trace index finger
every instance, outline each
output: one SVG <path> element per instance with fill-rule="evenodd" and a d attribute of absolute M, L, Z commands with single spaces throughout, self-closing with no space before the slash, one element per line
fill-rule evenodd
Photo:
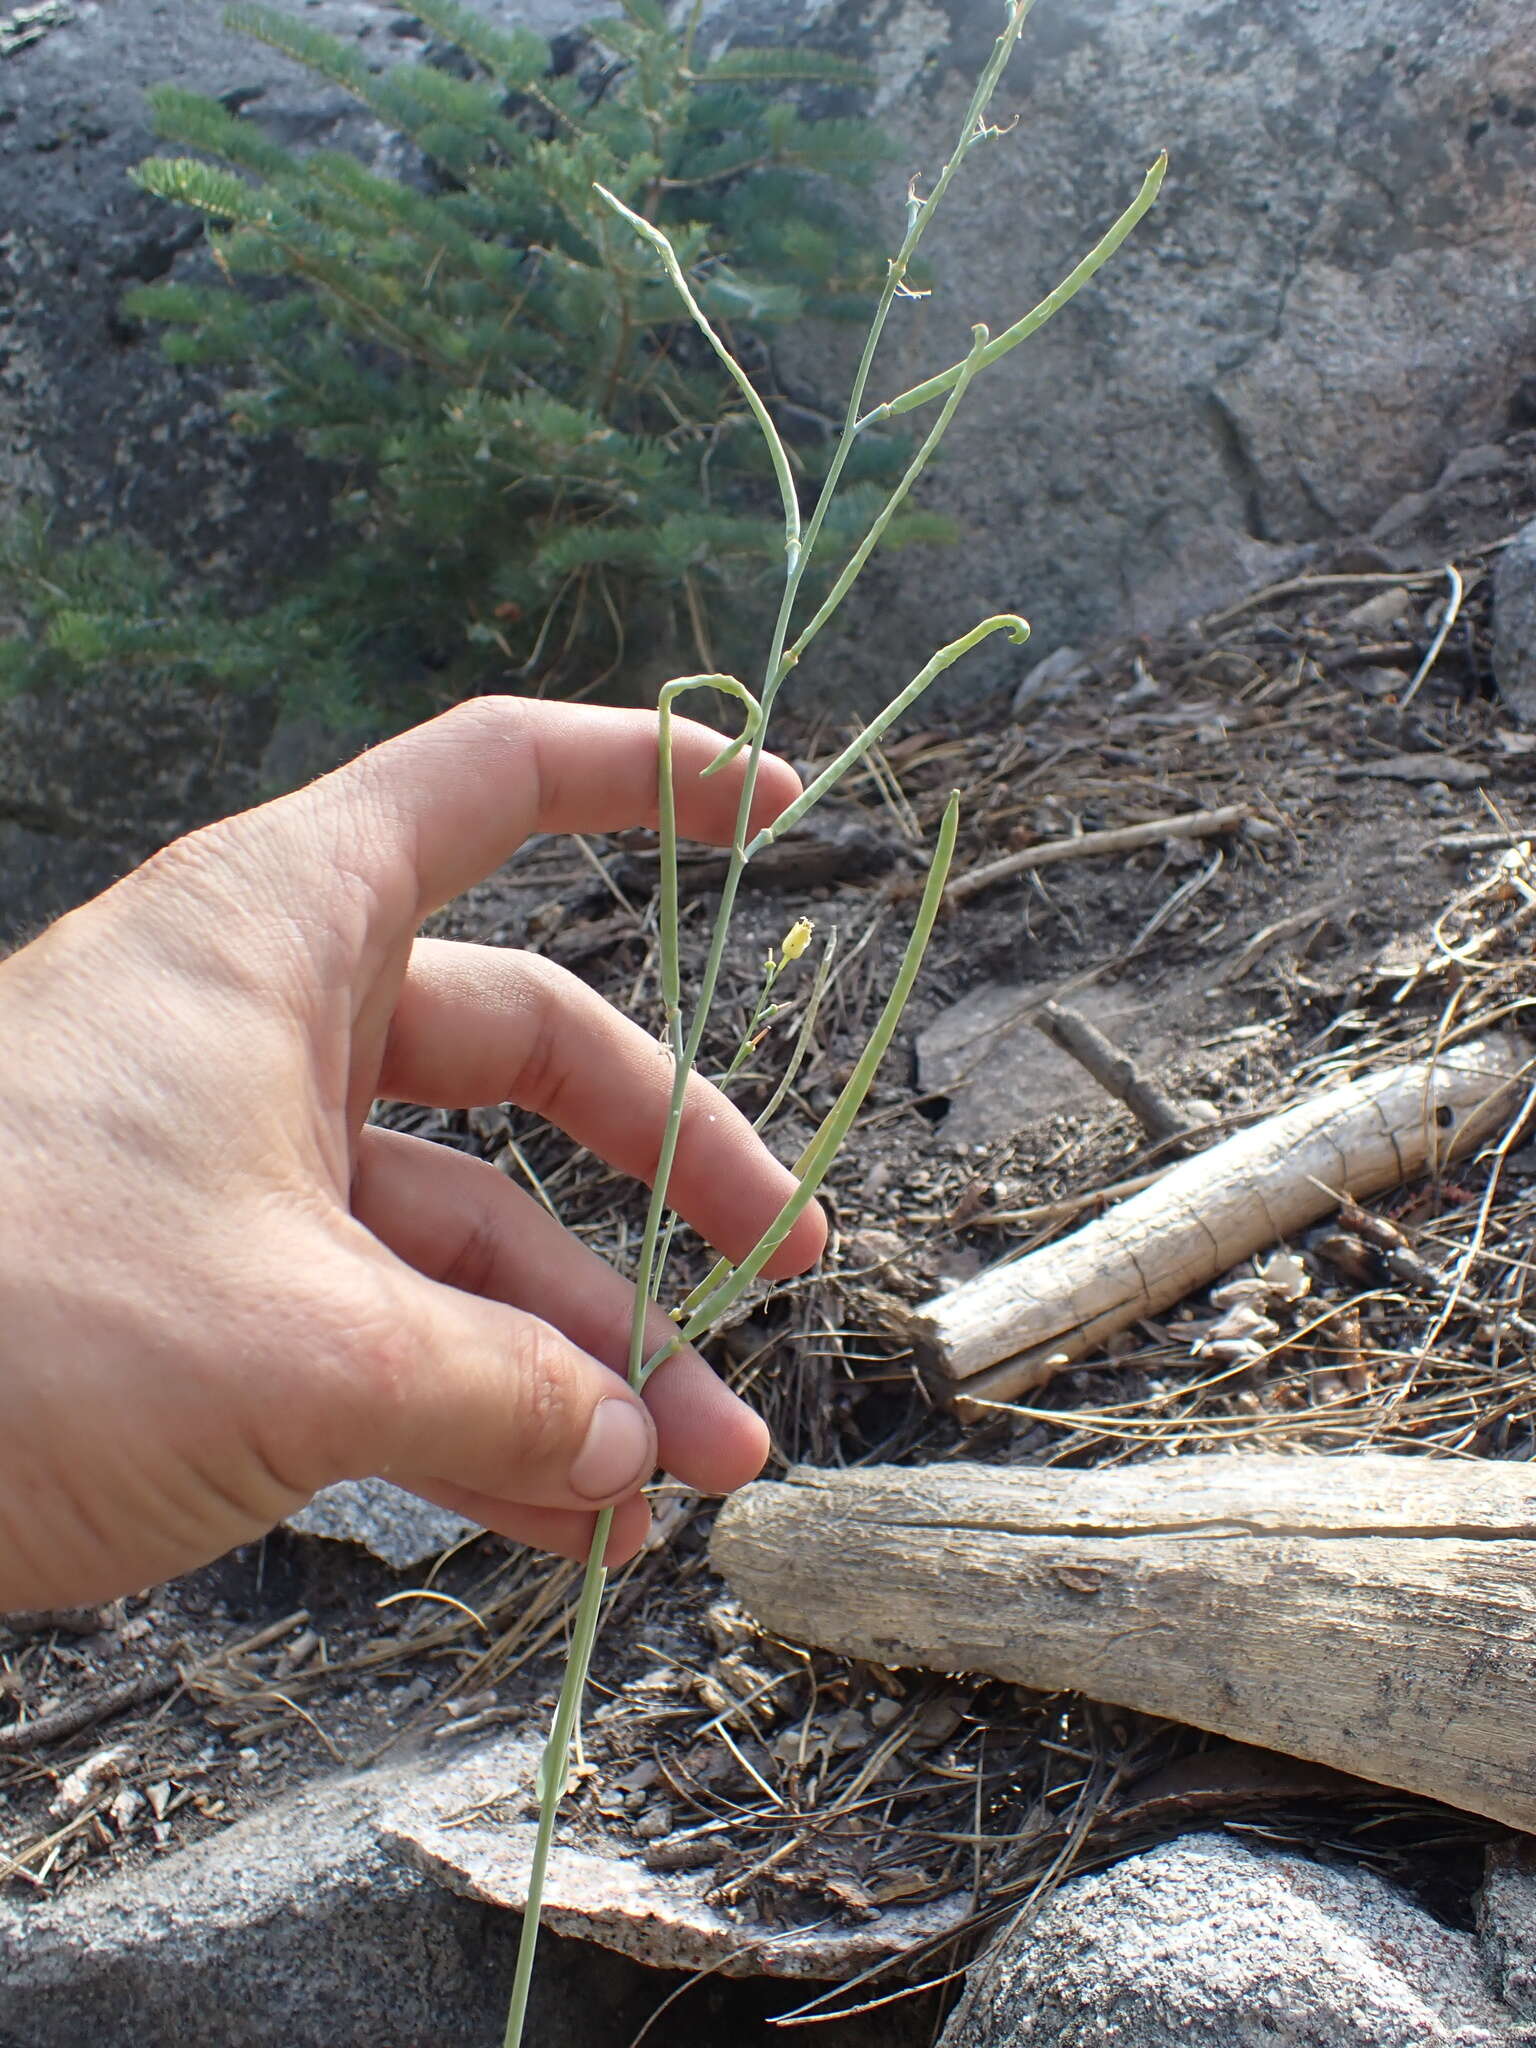
<path fill-rule="evenodd" d="M 656 823 L 658 812 L 658 717 L 652 712 L 486 696 L 460 704 L 436 719 L 377 747 L 290 800 L 317 805 L 342 825 L 350 857 L 369 878 L 403 861 L 414 880 L 416 922 L 495 870 L 534 832 L 599 832 Z M 694 720 L 673 719 L 673 764 L 679 829 L 686 837 L 726 845 L 734 834 L 745 769 L 744 756 L 707 781 L 702 775 L 726 743 L 725 737 Z M 786 762 L 763 755 L 748 829 L 771 822 L 799 793 L 800 781 Z"/>
<path fill-rule="evenodd" d="M 656 1175 L 674 1079 L 673 1059 L 663 1046 L 566 969 L 524 952 L 418 938 L 390 1025 L 374 1089 L 382 1097 L 454 1108 L 510 1101 L 546 1119 L 620 1171 L 651 1183 Z M 742 1112 L 698 1073 L 689 1077 L 678 1144 L 668 1187 L 669 1203 L 725 1255 L 738 1260 L 751 1249 L 795 1190 L 795 1175 L 772 1155 Z M 800 1272 L 819 1258 L 827 1235 L 823 1213 L 813 1204 L 765 1270 L 774 1278 Z"/>

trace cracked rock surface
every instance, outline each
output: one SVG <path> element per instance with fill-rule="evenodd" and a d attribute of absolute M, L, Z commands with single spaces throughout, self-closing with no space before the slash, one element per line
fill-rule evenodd
<path fill-rule="evenodd" d="M 444 1755 L 442 1748 L 371 1771 L 338 1773 L 163 1859 L 54 1898 L 0 1899 L 0 2048 L 186 2048 L 442 2048 L 490 2048 L 501 2041 L 531 1850 L 531 1789 L 541 1746 L 516 1735 Z M 754 1985 L 732 1988 L 721 1975 L 839 1981 L 874 1958 L 891 1956 L 958 1917 L 964 1902 L 885 1913 L 869 1926 L 825 1922 L 802 1933 L 713 1909 L 699 1873 L 655 1874 L 596 1841 L 557 1849 L 551 1864 L 528 2038 L 531 2048 L 627 2048 L 666 1993 L 687 1981 L 671 1973 L 702 1971 L 712 1982 L 687 2015 L 699 2041 L 735 2039 L 763 2001 Z M 878 2038 L 889 2048 L 915 2048 L 917 2036 L 885 2025 Z M 859 2031 L 835 2035 L 840 2048 L 864 2048 L 874 2038 Z M 794 1999 L 765 1992 L 769 2011 Z"/>
<path fill-rule="evenodd" d="M 1536 520 L 1522 528 L 1498 558 L 1494 576 L 1494 671 L 1499 694 L 1517 718 L 1528 725 L 1536 722 Z"/>
<path fill-rule="evenodd" d="M 926 254 L 935 278 L 933 298 L 902 307 L 873 392 L 882 399 L 965 352 L 972 320 L 999 329 L 1050 289 L 1129 200 L 1160 147 L 1170 151 L 1169 177 L 1155 210 L 1071 308 L 976 383 L 949 437 L 929 500 L 959 518 L 968 536 L 932 576 L 892 559 L 860 588 L 867 674 L 924 644 L 1006 604 L 1033 619 L 1032 659 L 1109 632 L 1157 630 L 1376 523 L 1385 506 L 1433 487 L 1457 451 L 1496 432 L 1536 400 L 1536 49 L 1527 1 L 1337 0 L 1041 0 L 993 108 L 1014 130 L 971 154 Z M 941 162 L 996 23 L 984 0 L 855 0 L 851 8 L 804 0 L 799 18 L 820 34 L 856 23 L 878 50 L 906 52 L 906 79 L 883 110 L 908 147 L 886 193 Z M 763 23 L 783 0 L 739 0 Z M 1018 679 L 999 647 L 992 682 Z M 977 654 L 963 672 L 973 688 L 989 657 Z"/>

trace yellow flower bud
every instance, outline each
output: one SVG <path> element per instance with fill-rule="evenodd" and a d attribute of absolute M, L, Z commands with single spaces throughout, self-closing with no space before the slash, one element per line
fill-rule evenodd
<path fill-rule="evenodd" d="M 782 942 L 781 949 L 782 960 L 786 963 L 798 959 L 805 953 L 814 932 L 813 921 L 802 917 L 791 928 Z"/>

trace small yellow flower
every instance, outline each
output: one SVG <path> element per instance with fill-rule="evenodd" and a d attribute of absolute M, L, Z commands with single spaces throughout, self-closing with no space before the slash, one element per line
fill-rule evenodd
<path fill-rule="evenodd" d="M 814 923 L 802 916 L 791 928 L 782 941 L 781 950 L 782 960 L 786 963 L 799 959 L 806 951 L 814 932 Z"/>

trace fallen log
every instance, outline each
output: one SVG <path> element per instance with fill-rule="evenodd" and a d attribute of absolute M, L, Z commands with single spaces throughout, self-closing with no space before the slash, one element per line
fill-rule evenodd
<path fill-rule="evenodd" d="M 1368 1455 L 1339 1459 L 1208 1455 L 1086 1472 L 956 1465 L 838 1472 L 792 1469 L 784 1483 L 754 1483 L 725 1504 L 711 1539 L 711 1560 L 746 1610 L 776 1634 L 889 1666 L 988 1674 L 1044 1691 L 1071 1689 L 1440 1800 L 1520 1828 L 1536 1830 L 1536 1780 L 1530 1769 L 1529 1703 L 1536 1694 L 1536 1471 L 1529 1465 Z"/>
<path fill-rule="evenodd" d="M 1140 1318 L 1161 1312 L 1253 1255 L 1328 1215 L 1341 1195 L 1362 1199 L 1463 1154 L 1504 1129 L 1524 1099 L 1531 1049 L 1512 1035 L 1495 1033 L 1442 1051 L 1439 1056 L 1363 1077 L 1305 1101 L 1174 1166 L 1153 1184 L 1058 1242 L 990 1270 L 915 1309 L 908 1323 L 915 1351 L 940 1398 L 1004 1402 L 1041 1383 Z"/>

